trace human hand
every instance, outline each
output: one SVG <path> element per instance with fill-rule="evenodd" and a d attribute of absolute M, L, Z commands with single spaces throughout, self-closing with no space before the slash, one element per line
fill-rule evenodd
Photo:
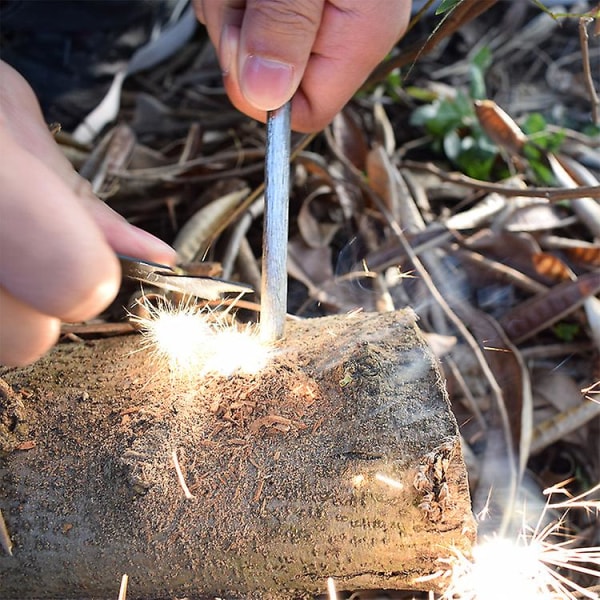
<path fill-rule="evenodd" d="M 113 250 L 163 263 L 173 263 L 175 252 L 165 244 L 144 231 L 132 226 L 95 197 L 88 182 L 76 173 L 51 136 L 33 92 L 25 80 L 13 69 L 0 61 L 0 146 L 2 153 L 0 164 L 0 364 L 19 366 L 32 362 L 48 350 L 58 338 L 61 321 L 79 321 L 93 317 L 108 305 L 117 293 L 120 281 L 120 268 Z"/>
<path fill-rule="evenodd" d="M 301 131 L 319 130 L 329 123 L 406 30 L 412 0 L 194 0 L 195 11 L 200 21 L 206 25 L 209 35 L 217 50 L 227 92 L 234 105 L 249 116 L 265 121 L 265 111 L 278 108 L 292 98 L 292 128 Z"/>

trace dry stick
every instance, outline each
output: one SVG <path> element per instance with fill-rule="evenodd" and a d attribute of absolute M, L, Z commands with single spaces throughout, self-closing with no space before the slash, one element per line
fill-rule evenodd
<path fill-rule="evenodd" d="M 398 55 L 382 63 L 377 67 L 364 85 L 363 90 L 381 81 L 393 70 L 413 63 L 418 59 L 432 50 L 440 41 L 456 32 L 460 27 L 473 20 L 495 4 L 498 0 L 462 0 L 444 19 L 441 23 L 425 42 L 420 42 Z"/>
<path fill-rule="evenodd" d="M 600 415 L 600 404 L 592 400 L 584 400 L 582 403 L 563 411 L 556 415 L 540 423 L 534 428 L 531 445 L 531 454 L 538 454 L 552 444 L 564 438 L 574 431 L 582 428 L 590 421 Z"/>
<path fill-rule="evenodd" d="M 589 38 L 587 28 L 589 23 L 593 21 L 593 17 L 582 17 L 579 21 L 579 35 L 581 47 L 583 68 L 584 82 L 590 97 L 592 117 L 592 120 L 595 125 L 600 125 L 600 99 L 595 89 L 594 82 L 591 71 L 589 51 Z"/>
<path fill-rule="evenodd" d="M 284 334 L 285 320 L 287 309 L 287 254 L 289 207 L 290 154 L 290 135 L 291 101 L 281 108 L 267 113 L 267 132 L 265 166 L 265 198 L 263 228 L 262 270 L 260 336 L 263 342 L 270 343 L 282 338 Z"/>
<path fill-rule="evenodd" d="M 432 163 L 422 163 L 414 161 L 403 161 L 400 166 L 404 168 L 428 172 L 434 174 L 444 181 L 455 183 L 468 187 L 502 194 L 508 197 L 527 197 L 544 198 L 552 202 L 583 197 L 600 198 L 600 186 L 583 186 L 575 188 L 554 188 L 544 187 L 519 189 L 474 179 L 457 172 L 449 173 L 437 167 Z"/>

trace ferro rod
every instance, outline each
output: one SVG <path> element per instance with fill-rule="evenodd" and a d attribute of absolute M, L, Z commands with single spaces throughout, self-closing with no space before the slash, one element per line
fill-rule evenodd
<path fill-rule="evenodd" d="M 284 334 L 287 305 L 287 255 L 289 208 L 290 154 L 290 125 L 291 101 L 280 108 L 267 113 L 265 171 L 265 202 L 263 234 L 261 296 L 260 337 L 263 342 L 270 343 L 282 338 Z"/>

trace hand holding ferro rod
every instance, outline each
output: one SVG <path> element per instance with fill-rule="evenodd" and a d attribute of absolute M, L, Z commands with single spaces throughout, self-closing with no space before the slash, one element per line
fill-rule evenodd
<path fill-rule="evenodd" d="M 262 341 L 269 343 L 283 338 L 287 308 L 287 253 L 289 210 L 290 148 L 290 125 L 291 101 L 280 108 L 267 113 L 265 172 L 265 202 L 263 236 L 261 296 L 260 334 Z"/>

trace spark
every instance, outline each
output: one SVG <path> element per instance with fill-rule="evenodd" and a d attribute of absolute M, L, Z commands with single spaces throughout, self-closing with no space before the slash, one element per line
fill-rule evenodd
<path fill-rule="evenodd" d="M 333 578 L 329 577 L 327 580 L 328 600 L 337 600 L 337 593 L 335 583 Z"/>
<path fill-rule="evenodd" d="M 149 302 L 141 302 L 146 314 L 142 316 L 132 315 L 131 319 L 141 331 L 145 339 L 144 348 L 149 348 L 158 360 L 167 364 L 170 371 L 174 376 L 183 377 L 202 376 L 210 373 L 229 376 L 235 373 L 254 374 L 265 368 L 273 349 L 259 340 L 257 327 L 249 324 L 244 326 L 228 323 L 226 314 L 199 307 L 191 303 L 175 306 L 165 300 L 161 300 L 155 305 Z"/>
<path fill-rule="evenodd" d="M 190 491 L 187 485 L 182 471 L 179 463 L 176 450 L 174 449 L 172 452 L 172 459 L 180 485 L 184 493 L 186 499 L 194 499 L 195 497 Z"/>
<path fill-rule="evenodd" d="M 13 545 L 5 522 L 2 513 L 0 509 L 0 544 L 7 554 L 11 556 L 13 555 L 12 551 Z"/>
<path fill-rule="evenodd" d="M 118 598 L 118 600 L 126 600 L 127 587 L 128 583 L 128 576 L 127 574 L 123 574 L 121 581 Z"/>
<path fill-rule="evenodd" d="M 590 496 L 600 489 L 600 484 L 584 494 L 557 504 L 547 502 L 535 527 L 523 525 L 516 539 L 493 537 L 485 540 L 474 547 L 472 559 L 457 551 L 455 557 L 441 561 L 449 563 L 450 584 L 442 596 L 442 600 L 497 600 L 509 598 L 516 600 L 574 600 L 578 598 L 598 599 L 598 595 L 594 591 L 589 591 L 565 575 L 564 571 L 568 570 L 596 578 L 600 578 L 600 547 L 582 548 L 575 546 L 576 539 L 567 535 L 564 524 L 568 510 L 582 508 L 600 513 L 600 502 L 588 500 Z M 546 511 L 560 507 L 566 510 L 559 518 L 544 526 L 542 524 Z M 557 491 L 554 487 L 548 495 Z"/>
<path fill-rule="evenodd" d="M 600 403 L 600 380 L 593 384 L 581 390 L 587 399 L 591 401 L 596 403 Z M 599 397 L 593 397 L 597 395 Z"/>
<path fill-rule="evenodd" d="M 375 474 L 375 479 L 381 482 L 394 489 L 400 490 L 404 490 L 404 484 L 400 481 L 382 473 L 379 472 Z"/>

